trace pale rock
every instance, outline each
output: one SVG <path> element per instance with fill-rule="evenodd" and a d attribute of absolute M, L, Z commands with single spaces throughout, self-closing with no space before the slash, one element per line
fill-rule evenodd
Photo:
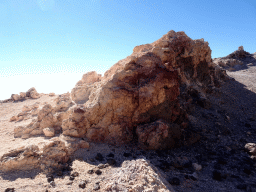
<path fill-rule="evenodd" d="M 202 169 L 202 166 L 196 163 L 193 163 L 192 165 L 194 169 L 194 170 L 199 171 Z"/>
<path fill-rule="evenodd" d="M 55 96 L 55 93 L 49 93 L 50 98 L 51 97 Z"/>
<path fill-rule="evenodd" d="M 124 161 L 120 168 L 114 169 L 109 173 L 110 175 L 101 182 L 103 187 L 101 191 L 129 191 L 132 184 L 132 191 L 146 191 L 169 192 L 174 192 L 174 190 L 162 173 L 147 160 L 142 158 L 143 159 L 139 159 L 130 161 Z"/>
<path fill-rule="evenodd" d="M 38 153 L 39 149 L 36 145 L 32 145 L 27 147 L 22 147 L 18 149 L 13 150 L 3 155 L 0 159 L 0 170 L 3 171 L 31 170 L 39 168 L 39 155 Z"/>
<path fill-rule="evenodd" d="M 11 100 L 12 99 L 15 101 L 19 101 L 20 99 L 20 95 L 16 94 L 12 94 L 11 96 Z"/>
<path fill-rule="evenodd" d="M 20 92 L 20 97 L 21 99 L 25 99 L 26 97 L 26 93 L 24 92 Z"/>
<path fill-rule="evenodd" d="M 32 98 L 32 99 L 36 99 L 40 98 L 40 94 L 38 93 L 34 87 L 30 88 L 26 93 L 26 96 Z"/>
<path fill-rule="evenodd" d="M 22 108 L 22 112 L 27 112 L 31 111 L 31 107 L 30 107 L 26 105 Z"/>
<path fill-rule="evenodd" d="M 18 117 L 17 116 L 13 116 L 10 118 L 10 122 L 15 121 L 19 120 L 18 119 Z"/>
<path fill-rule="evenodd" d="M 53 137 L 55 134 L 55 130 L 52 128 L 44 128 L 43 131 L 45 136 L 48 137 Z"/>
<path fill-rule="evenodd" d="M 247 143 L 245 146 L 245 148 L 251 155 L 256 156 L 256 143 Z"/>

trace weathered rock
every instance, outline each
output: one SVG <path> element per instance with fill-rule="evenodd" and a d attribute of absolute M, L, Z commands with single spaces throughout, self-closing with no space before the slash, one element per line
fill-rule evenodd
<path fill-rule="evenodd" d="M 21 99 L 25 99 L 26 97 L 26 93 L 24 92 L 20 92 L 20 97 Z"/>
<path fill-rule="evenodd" d="M 17 116 L 13 116 L 10 118 L 10 122 L 15 121 L 17 121 L 19 118 Z"/>
<path fill-rule="evenodd" d="M 117 144 L 128 143 L 134 138 L 139 138 L 139 142 L 146 147 L 157 149 L 158 148 L 172 148 L 177 140 L 178 142 L 183 133 L 182 129 L 188 128 L 188 121 L 186 113 L 182 107 L 178 97 L 181 91 L 181 86 L 192 87 L 200 92 L 202 97 L 196 103 L 207 109 L 210 105 L 204 93 L 207 87 L 212 86 L 219 85 L 218 81 L 226 77 L 225 71 L 211 61 L 211 51 L 207 43 L 203 39 L 197 40 L 192 40 L 183 32 L 178 32 L 170 31 L 160 39 L 150 44 L 142 45 L 135 47 L 131 55 L 115 64 L 102 77 L 94 71 L 84 75 L 82 79 L 71 92 L 58 97 L 56 101 L 56 106 L 54 109 L 47 104 L 38 114 L 38 122 L 34 124 L 32 128 L 34 132 L 38 133 L 42 132 L 42 128 L 49 127 L 57 127 L 62 130 L 64 135 L 75 137 L 85 137 L 92 141 L 106 142 L 112 144 Z M 27 92 L 27 96 L 31 96 L 31 92 L 36 90 L 32 88 Z M 146 125 L 151 125 L 150 128 L 153 132 L 148 131 Z M 154 141 L 149 140 L 152 137 L 156 137 Z M 159 120 L 165 122 L 159 124 Z"/>
<path fill-rule="evenodd" d="M 18 149 L 10 151 L 10 152 L 3 155 L 0 160 L 0 170 L 2 171 L 21 170 L 30 170 L 39 168 L 39 156 L 38 151 L 39 153 L 39 149 L 37 146 L 33 145 L 26 147 L 22 147 Z"/>
<path fill-rule="evenodd" d="M 246 151 L 248 151 L 251 155 L 256 156 L 256 144 L 254 143 L 247 143 L 245 146 Z"/>
<path fill-rule="evenodd" d="M 104 186 L 102 190 L 103 191 L 128 191 L 132 184 L 133 185 L 132 187 L 133 191 L 152 191 L 167 192 L 174 191 L 172 187 L 168 182 L 161 172 L 160 172 L 151 164 L 146 160 L 144 159 L 139 159 L 135 160 L 129 161 L 124 161 L 121 167 L 113 170 L 109 177 L 108 177 L 103 181 L 102 186 Z"/>
<path fill-rule="evenodd" d="M 20 96 L 17 94 L 13 94 L 11 95 L 11 99 L 13 99 L 15 101 L 19 101 L 20 100 Z"/>
<path fill-rule="evenodd" d="M 159 149 L 163 148 L 174 147 L 175 143 L 175 141 L 180 139 L 182 132 L 179 125 L 172 123 L 173 124 L 168 124 L 160 120 L 157 121 L 150 124 L 148 124 L 142 125 L 137 127 L 136 132 L 138 136 L 138 139 L 141 145 L 146 148 L 151 149 Z"/>
<path fill-rule="evenodd" d="M 52 128 L 44 128 L 43 131 L 45 136 L 48 137 L 53 137 L 55 134 L 55 130 Z"/>

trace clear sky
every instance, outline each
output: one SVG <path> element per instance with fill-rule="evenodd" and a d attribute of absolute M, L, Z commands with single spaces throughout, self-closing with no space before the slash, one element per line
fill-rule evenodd
<path fill-rule="evenodd" d="M 131 54 L 134 47 L 141 44 L 150 43 L 158 39 L 171 30 L 184 32 L 193 39 L 199 39 L 204 38 L 212 48 L 212 58 L 225 56 L 236 50 L 239 46 L 243 45 L 245 50 L 252 53 L 256 52 L 256 0 L 130 0 L 0 0 L 0 100 L 9 98 L 11 94 L 26 91 L 33 86 L 40 92 L 46 93 L 53 92 L 60 94 L 69 91 L 82 76 L 86 72 L 94 70 L 102 74 L 115 63 Z"/>

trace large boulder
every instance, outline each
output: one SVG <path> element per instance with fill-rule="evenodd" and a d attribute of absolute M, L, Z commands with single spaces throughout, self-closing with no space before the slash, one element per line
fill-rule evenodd
<path fill-rule="evenodd" d="M 118 144 L 126 143 L 138 138 L 140 144 L 149 148 L 159 149 L 175 147 L 175 143 L 185 133 L 189 135 L 185 130 L 188 124 L 188 119 L 186 113 L 182 107 L 179 97 L 184 91 L 192 88 L 200 93 L 198 100 L 202 107 L 209 108 L 210 104 L 207 102 L 206 91 L 219 84 L 220 80 L 226 77 L 225 70 L 220 69 L 216 64 L 212 63 L 211 54 L 211 50 L 207 43 L 203 39 L 197 40 L 193 40 L 187 36 L 184 32 L 178 32 L 170 31 L 160 39 L 150 44 L 142 45 L 135 47 L 132 54 L 126 58 L 118 62 L 105 72 L 103 77 L 95 72 L 90 72 L 84 75 L 81 81 L 78 82 L 71 92 L 71 95 L 66 95 L 61 99 L 57 99 L 55 108 L 45 107 L 39 113 L 37 122 L 32 125 L 32 129 L 36 133 L 43 133 L 41 128 L 52 127 L 60 127 L 64 135 L 75 137 L 85 137 L 92 141 L 97 141 Z M 154 142 L 150 141 L 153 136 L 155 138 Z M 19 128 L 17 135 L 21 133 Z"/>

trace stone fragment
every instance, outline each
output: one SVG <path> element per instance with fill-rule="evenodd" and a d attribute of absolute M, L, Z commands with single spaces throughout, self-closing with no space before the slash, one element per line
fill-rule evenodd
<path fill-rule="evenodd" d="M 53 137 L 55 135 L 55 131 L 54 128 L 44 128 L 43 131 L 45 136 L 48 137 Z"/>
<path fill-rule="evenodd" d="M 251 155 L 255 156 L 256 154 L 256 144 L 254 143 L 247 143 L 245 146 L 246 151 L 250 153 Z"/>
<path fill-rule="evenodd" d="M 86 185 L 86 182 L 84 181 L 79 182 L 79 186 L 78 184 L 79 188 L 80 188 L 84 189 Z"/>
<path fill-rule="evenodd" d="M 15 121 L 17 121 L 19 118 L 17 116 L 13 116 L 10 118 L 10 122 Z"/>
<path fill-rule="evenodd" d="M 22 112 L 27 112 L 31 111 L 31 107 L 30 107 L 26 105 L 24 107 L 23 105 Z"/>
<path fill-rule="evenodd" d="M 100 188 L 99 182 L 98 184 L 97 182 L 94 186 L 93 190 L 96 191 L 98 191 Z"/>
<path fill-rule="evenodd" d="M 87 150 L 90 146 L 91 145 L 87 142 L 83 140 L 79 141 L 79 147 L 83 149 L 87 148 Z"/>
<path fill-rule="evenodd" d="M 20 92 L 20 97 L 21 99 L 25 99 L 26 97 L 26 93 L 24 92 Z"/>
<path fill-rule="evenodd" d="M 6 187 L 5 192 L 15 192 L 15 188 L 7 188 Z"/>
<path fill-rule="evenodd" d="M 79 175 L 79 173 L 77 172 L 75 172 L 71 174 L 71 176 L 76 177 L 80 176 Z"/>
<path fill-rule="evenodd" d="M 199 171 L 202 169 L 202 166 L 196 163 L 193 163 L 192 165 L 194 169 L 194 170 Z"/>
<path fill-rule="evenodd" d="M 55 96 L 55 93 L 49 93 L 50 98 L 51 97 Z"/>
<path fill-rule="evenodd" d="M 104 164 L 100 164 L 97 166 L 99 169 L 103 169 L 104 168 Z"/>
<path fill-rule="evenodd" d="M 101 175 L 102 173 L 102 171 L 98 169 L 94 172 L 98 175 Z"/>
<path fill-rule="evenodd" d="M 16 94 L 12 94 L 11 96 L 11 100 L 12 99 L 15 101 L 19 101 L 20 99 L 20 95 Z"/>

